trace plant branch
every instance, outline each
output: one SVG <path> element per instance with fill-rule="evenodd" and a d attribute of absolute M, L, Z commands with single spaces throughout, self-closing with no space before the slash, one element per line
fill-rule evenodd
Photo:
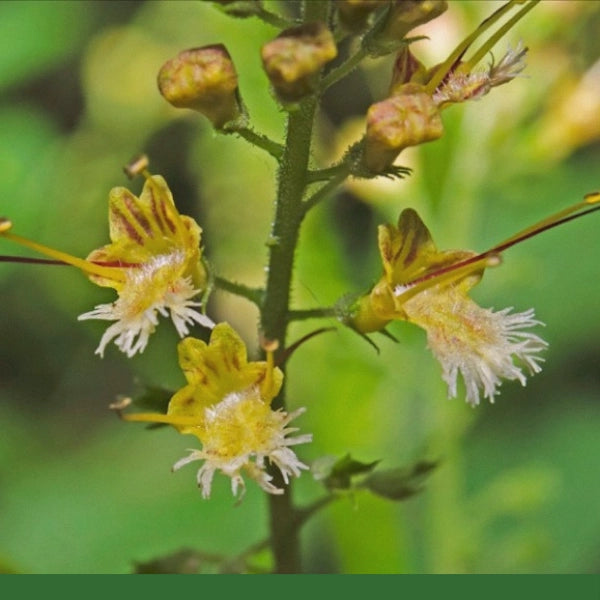
<path fill-rule="evenodd" d="M 278 341 L 280 348 L 284 348 L 287 331 L 290 294 L 294 256 L 304 212 L 303 201 L 312 135 L 313 121 L 317 103 L 315 98 L 311 97 L 301 103 L 298 110 L 289 114 L 285 150 L 280 164 L 275 214 L 269 249 L 268 275 L 264 299 L 261 308 L 261 322 L 263 335 L 266 339 Z M 295 516 L 295 510 L 293 506 L 291 485 L 285 486 L 279 472 L 275 470 L 273 484 L 280 487 L 286 487 L 286 494 L 269 496 L 271 538 L 276 573 L 301 573 L 299 538 L 297 530 L 290 526 Z M 285 386 L 273 403 L 273 409 L 285 408 Z"/>
<path fill-rule="evenodd" d="M 333 166 L 315 170 L 310 171 L 307 175 L 307 180 L 309 183 L 313 183 L 321 181 L 326 181 L 337 175 L 341 173 L 341 172 L 348 173 L 349 168 L 346 162 L 342 162 Z"/>
<path fill-rule="evenodd" d="M 272 544 L 272 538 L 268 537 L 251 545 L 247 548 L 237 555 L 223 562 L 220 569 L 220 573 L 238 573 L 242 571 L 241 567 L 247 567 L 249 558 L 253 555 L 266 549 Z M 294 518 L 289 522 L 289 529 L 298 531 L 308 520 L 312 516 L 332 502 L 341 498 L 342 496 L 337 495 L 331 494 L 322 497 L 307 506 L 296 510 L 294 514 Z"/>
<path fill-rule="evenodd" d="M 317 204 L 328 197 L 347 177 L 349 173 L 349 170 L 341 171 L 337 174 L 303 202 L 304 211 L 307 212 Z"/>
<path fill-rule="evenodd" d="M 265 291 L 261 288 L 253 288 L 236 282 L 232 282 L 222 277 L 215 276 L 213 280 L 215 287 L 222 290 L 245 298 L 258 306 L 261 302 Z"/>
<path fill-rule="evenodd" d="M 279 161 L 283 154 L 284 146 L 272 140 L 267 136 L 263 134 L 260 134 L 248 127 L 242 127 L 238 128 L 224 129 L 222 133 L 229 134 L 237 134 L 253 145 L 267 152 L 277 160 Z"/>
<path fill-rule="evenodd" d="M 280 352 L 285 348 L 294 260 L 300 229 L 305 213 L 303 202 L 306 187 L 314 119 L 318 103 L 318 95 L 312 95 L 301 101 L 296 110 L 288 113 L 285 147 L 279 163 L 277 192 L 275 202 L 275 213 L 270 239 L 265 294 L 260 308 L 262 336 L 267 340 L 278 341 Z M 268 495 L 269 508 L 270 540 L 275 562 L 275 573 L 301 573 L 299 530 L 296 524 L 297 512 L 292 499 L 293 487 L 283 480 L 279 470 L 271 468 L 272 484 L 286 489 L 283 495 Z M 302 13 L 304 22 L 326 21 L 329 3 L 304 0 Z M 285 383 L 280 393 L 273 401 L 273 410 L 285 409 Z"/>
<path fill-rule="evenodd" d="M 361 47 L 351 56 L 344 62 L 326 74 L 321 81 L 319 88 L 321 93 L 341 79 L 348 75 L 351 71 L 355 69 L 364 58 L 368 55 L 368 51 L 365 46 L 361 45 Z"/>
<path fill-rule="evenodd" d="M 259 5 L 259 7 L 256 12 L 256 16 L 263 21 L 278 28 L 283 29 L 288 28 L 299 23 L 295 20 L 288 19 L 276 13 L 267 10 L 262 6 Z"/>
<path fill-rule="evenodd" d="M 290 310 L 288 314 L 288 322 L 304 320 L 314 318 L 329 318 L 337 316 L 337 312 L 335 307 L 328 307 L 324 308 L 306 309 L 294 310 Z"/>

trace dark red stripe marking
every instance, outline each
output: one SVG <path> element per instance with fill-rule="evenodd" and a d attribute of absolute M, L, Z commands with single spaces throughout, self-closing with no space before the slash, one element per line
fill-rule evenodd
<path fill-rule="evenodd" d="M 132 216 L 146 233 L 149 237 L 153 236 L 152 228 L 149 222 L 140 210 L 135 199 L 129 197 L 124 198 L 124 203 Z"/>
<path fill-rule="evenodd" d="M 136 241 L 138 244 L 143 245 L 143 241 L 141 237 L 135 229 L 129 222 L 125 216 L 114 204 L 113 206 L 113 214 L 116 218 L 121 229 L 122 229 L 126 232 L 127 236 Z"/>

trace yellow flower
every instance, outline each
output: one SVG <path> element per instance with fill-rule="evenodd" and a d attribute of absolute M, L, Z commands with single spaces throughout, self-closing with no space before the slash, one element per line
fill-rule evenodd
<path fill-rule="evenodd" d="M 193 300 L 206 286 L 206 273 L 201 261 L 201 229 L 193 219 L 179 214 L 165 180 L 159 175 L 147 175 L 143 190 L 139 198 L 123 187 L 112 188 L 109 197 L 109 230 L 111 243 L 91 252 L 85 261 L 8 232 L 10 224 L 0 231 L 0 235 L 81 270 L 97 285 L 114 288 L 118 294 L 116 302 L 96 306 L 93 310 L 81 315 L 79 320 L 98 319 L 114 321 L 102 337 L 96 352 L 102 356 L 106 347 L 112 340 L 129 357 L 144 350 L 158 322 L 159 315 L 170 316 L 180 337 L 189 334 L 189 326 L 195 322 L 209 328 L 215 325 L 209 318 L 197 310 L 201 303 Z"/>
<path fill-rule="evenodd" d="M 194 338 L 185 338 L 178 345 L 179 361 L 188 383 L 171 398 L 166 414 L 154 413 L 134 413 L 122 415 L 125 420 L 172 424 L 180 433 L 195 435 L 202 444 L 202 450 L 192 450 L 190 454 L 175 463 L 173 470 L 198 459 L 205 462 L 197 472 L 197 481 L 204 498 L 210 497 L 213 474 L 218 470 L 231 478 L 232 492 L 235 497 L 245 486 L 242 473 L 253 479 L 268 493 L 281 495 L 284 491 L 271 483 L 272 477 L 266 471 L 268 461 L 279 469 L 286 485 L 291 476 L 299 476 L 302 469 L 308 469 L 289 447 L 312 441 L 312 435 L 308 434 L 295 437 L 286 437 L 298 429 L 288 427 L 289 423 L 305 411 L 300 409 L 290 413 L 280 410 L 272 410 L 271 401 L 280 391 L 284 374 L 273 365 L 273 356 L 269 353 L 266 361 L 248 362 L 246 348 L 239 336 L 227 323 L 219 323 L 212 331 L 209 344 Z"/>
<path fill-rule="evenodd" d="M 510 0 L 485 19 L 473 32 L 460 42 L 444 61 L 428 70 L 414 57 L 409 47 L 402 48 L 399 52 L 394 66 L 390 91 L 392 96 L 402 90 L 405 84 L 410 83 L 422 85 L 426 93 L 430 95 L 435 106 L 441 109 L 453 104 L 480 98 L 490 92 L 491 89 L 509 82 L 522 72 L 525 67 L 524 59 L 527 51 L 522 42 L 518 42 L 515 49 L 509 48 L 496 64 L 492 58 L 491 63 L 485 68 L 478 67 L 481 61 L 504 35 L 537 4 L 538 0 L 523 1 Z M 475 43 L 489 29 L 495 25 L 520 3 L 522 5 L 519 11 L 503 24 L 466 59 L 465 56 Z"/>
<path fill-rule="evenodd" d="M 480 392 L 493 403 L 502 379 L 518 380 L 525 386 L 526 378 L 521 368 L 514 363 L 515 358 L 532 374 L 539 372 L 542 359 L 537 355 L 548 346 L 539 336 L 524 330 L 542 323 L 535 319 L 533 310 L 512 314 L 509 309 L 497 311 L 481 308 L 468 296 L 468 292 L 481 278 L 485 267 L 499 264 L 498 253 L 491 252 L 478 255 L 473 252 L 456 250 L 438 251 L 428 230 L 414 210 L 406 209 L 400 216 L 397 226 L 383 225 L 379 227 L 379 248 L 383 264 L 384 274 L 368 295 L 359 301 L 349 323 L 363 333 L 381 329 L 393 319 L 407 320 L 423 328 L 427 333 L 428 345 L 442 366 L 443 377 L 447 384 L 449 397 L 456 397 L 458 374 L 465 382 L 467 402 L 474 406 L 480 403 Z"/>
<path fill-rule="evenodd" d="M 446 60 L 428 70 L 412 53 L 411 46 L 406 44 L 398 51 L 392 74 L 388 98 L 373 104 L 368 109 L 364 145 L 363 164 L 371 174 L 385 173 L 393 164 L 397 157 L 405 148 L 436 140 L 443 135 L 441 110 L 453 104 L 480 98 L 488 93 L 493 88 L 511 81 L 525 68 L 524 58 L 527 50 L 520 41 L 514 50 L 509 49 L 497 64 L 492 61 L 485 70 L 477 67 L 481 60 L 502 37 L 524 16 L 535 6 L 538 0 L 530 0 L 465 60 L 465 55 L 479 38 L 518 4 L 518 0 L 510 0 L 488 17 L 450 53 Z M 398 2 L 388 13 L 390 23 L 406 32 L 422 19 L 427 22 L 445 11 L 448 3 L 432 1 L 417 3 Z M 399 39 L 404 36 L 399 31 L 391 38 Z"/>
<path fill-rule="evenodd" d="M 432 97 L 434 102 L 437 106 L 444 106 L 469 100 L 476 100 L 487 94 L 493 88 L 509 82 L 525 69 L 524 59 L 527 51 L 520 40 L 515 48 L 509 48 L 498 63 L 491 62 L 487 68 L 471 70 L 458 68 L 449 72 L 445 79 L 434 92 Z"/>

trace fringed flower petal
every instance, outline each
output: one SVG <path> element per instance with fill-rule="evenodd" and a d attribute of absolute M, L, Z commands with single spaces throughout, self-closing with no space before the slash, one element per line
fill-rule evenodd
<path fill-rule="evenodd" d="M 204 498 L 210 497 L 214 473 L 219 472 L 230 477 L 233 495 L 241 497 L 245 488 L 244 476 L 255 480 L 262 489 L 271 494 L 280 494 L 284 491 L 272 483 L 272 474 L 267 471 L 270 464 L 278 469 L 285 484 L 293 477 L 297 477 L 308 467 L 298 459 L 291 446 L 311 442 L 311 434 L 292 436 L 298 429 L 289 426 L 290 422 L 303 413 L 303 408 L 290 413 L 271 409 L 271 402 L 282 386 L 283 374 L 273 363 L 272 355 L 268 354 L 267 361 L 248 361 L 245 344 L 234 330 L 225 322 L 214 327 L 208 344 L 201 340 L 187 337 L 179 343 L 179 362 L 189 383 L 171 398 L 166 415 L 155 413 L 135 413 L 123 416 L 126 420 L 172 424 L 181 434 L 193 434 L 201 443 L 203 448 L 191 450 L 189 455 L 176 462 L 172 469 L 176 470 L 193 461 L 203 461 L 197 473 L 197 480 Z"/>

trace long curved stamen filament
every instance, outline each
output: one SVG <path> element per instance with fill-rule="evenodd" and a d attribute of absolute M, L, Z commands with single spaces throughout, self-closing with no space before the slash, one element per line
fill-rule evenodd
<path fill-rule="evenodd" d="M 125 414 L 123 411 L 132 404 L 131 398 L 124 398 L 109 406 L 110 409 L 114 410 L 121 419 L 132 422 L 142 422 L 166 424 L 177 426 L 200 426 L 201 422 L 197 416 L 172 415 L 152 412 L 141 413 L 143 412 Z"/>
<path fill-rule="evenodd" d="M 136 413 L 124 414 L 118 411 L 120 418 L 127 421 L 136 422 L 144 422 L 168 424 L 178 426 L 197 426 L 202 425 L 198 417 L 184 416 L 171 415 L 159 413 Z"/>
<path fill-rule="evenodd" d="M 489 38 L 481 47 L 461 68 L 468 72 L 479 63 L 479 62 L 513 26 L 538 4 L 540 0 L 533 0 L 527 4 L 516 14 L 510 19 Z"/>
<path fill-rule="evenodd" d="M 482 22 L 473 33 L 464 39 L 437 70 L 425 88 L 428 94 L 433 94 L 438 87 L 452 70 L 475 40 L 513 8 L 515 4 L 522 3 L 522 0 L 510 0 Z M 474 58 L 468 61 L 471 69 L 491 47 L 520 19 L 540 1 L 538 0 L 533 0 L 524 7 L 493 36 L 477 51 Z M 473 59 L 478 56 L 476 61 Z"/>
<path fill-rule="evenodd" d="M 0 255 L 0 262 L 22 263 L 29 264 L 41 264 L 48 265 L 65 266 L 69 266 L 66 262 L 52 259 L 47 259 L 27 257 L 4 255 Z"/>
<path fill-rule="evenodd" d="M 413 297 L 431 287 L 465 278 L 469 275 L 486 268 L 496 266 L 501 263 L 501 256 L 491 253 L 486 253 L 477 255 L 427 274 L 402 285 L 398 286 L 401 291 L 393 293 L 399 301 L 405 302 L 409 300 Z"/>
<path fill-rule="evenodd" d="M 591 205 L 600 203 L 600 192 L 593 192 L 586 195 L 583 201 L 577 203 L 552 215 L 525 229 L 496 245 L 485 253 L 498 253 L 518 243 L 545 231 L 552 228 L 590 213 L 600 210 L 600 206 L 596 206 L 592 208 L 586 208 Z"/>
<path fill-rule="evenodd" d="M 279 345 L 278 341 L 274 340 L 261 339 L 261 345 L 266 354 L 266 369 L 264 378 L 259 384 L 261 395 L 269 403 L 273 398 L 272 389 L 273 391 L 273 378 L 275 366 L 274 352 L 278 349 Z"/>
<path fill-rule="evenodd" d="M 268 350 L 266 354 L 267 364 L 266 372 L 264 381 L 261 384 L 261 395 L 269 401 L 273 398 L 269 391 L 273 389 L 274 356 L 273 350 Z"/>
<path fill-rule="evenodd" d="M 125 273 L 119 268 L 104 266 L 73 256 L 63 252 L 38 243 L 16 234 L 11 233 L 9 230 L 13 224 L 7 219 L 0 220 L 0 236 L 54 259 L 76 267 L 86 273 L 99 276 L 116 281 L 125 282 Z"/>
<path fill-rule="evenodd" d="M 425 290 L 435 285 L 446 283 L 463 278 L 483 268 L 500 265 L 501 260 L 500 253 L 512 246 L 545 231 L 590 213 L 600 210 L 600 205 L 592 208 L 586 208 L 591 205 L 600 203 L 600 192 L 594 192 L 586 195 L 583 200 L 527 228 L 488 250 L 464 260 L 442 268 L 400 286 L 401 292 L 395 296 L 404 302 Z"/>

